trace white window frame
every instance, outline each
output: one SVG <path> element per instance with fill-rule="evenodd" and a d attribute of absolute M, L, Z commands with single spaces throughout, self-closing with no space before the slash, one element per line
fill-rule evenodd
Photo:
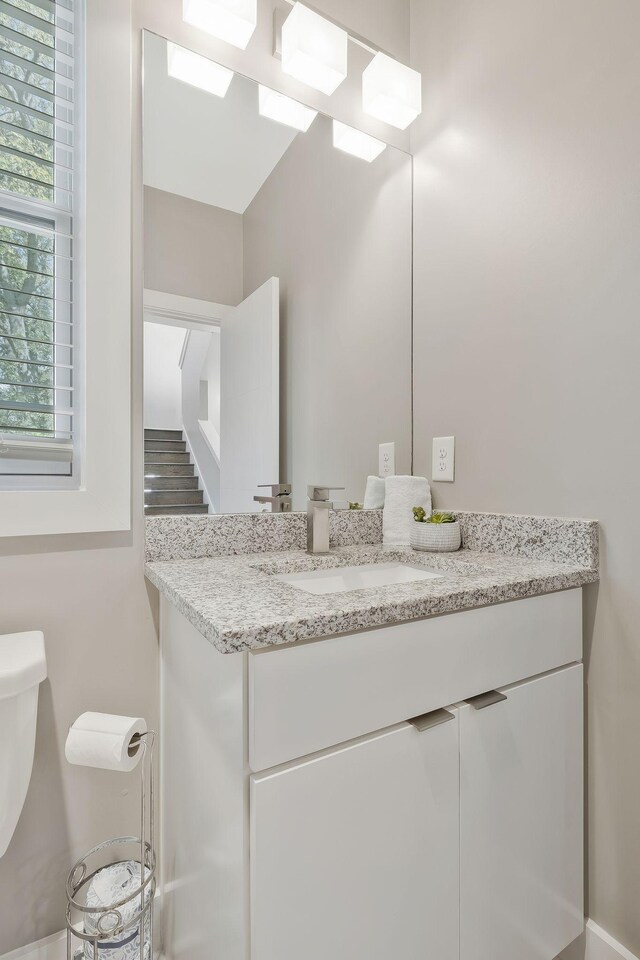
<path fill-rule="evenodd" d="M 84 215 L 75 224 L 75 243 L 81 258 L 75 277 L 74 293 L 78 374 L 83 387 L 76 413 L 77 421 L 79 485 L 72 489 L 0 490 L 0 537 L 119 531 L 131 529 L 131 283 L 132 87 L 131 12 L 129 0 L 85 0 L 84 23 L 84 51 L 80 51 L 80 77 L 84 66 L 84 83 L 80 82 L 83 147 L 79 160 Z"/>

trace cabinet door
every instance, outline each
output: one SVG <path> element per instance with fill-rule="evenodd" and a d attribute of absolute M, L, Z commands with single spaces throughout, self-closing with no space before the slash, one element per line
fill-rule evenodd
<path fill-rule="evenodd" d="M 461 960 L 551 960 L 583 930 L 583 740 L 582 667 L 577 665 L 505 690 L 508 699 L 478 710 L 466 705 L 460 712 Z"/>
<path fill-rule="evenodd" d="M 459 928 L 459 880 L 458 809 L 459 779 L 457 715 L 451 720 L 421 731 L 405 722 L 378 734 L 251 777 L 251 868 L 252 960 L 423 960 L 432 956 L 442 960 L 458 960 Z"/>

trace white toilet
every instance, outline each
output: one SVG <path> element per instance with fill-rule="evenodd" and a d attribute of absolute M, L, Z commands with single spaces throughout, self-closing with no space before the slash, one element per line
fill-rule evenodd
<path fill-rule="evenodd" d="M 4 855 L 12 837 L 24 803 L 31 775 L 34 755 L 39 684 L 46 678 L 46 663 L 43 633 L 38 631 L 0 635 L 0 857 Z"/>

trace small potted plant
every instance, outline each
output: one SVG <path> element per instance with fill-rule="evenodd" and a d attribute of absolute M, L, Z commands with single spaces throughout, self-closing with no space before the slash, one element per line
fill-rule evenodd
<path fill-rule="evenodd" d="M 433 511 L 429 517 L 423 507 L 413 507 L 414 519 L 411 534 L 411 546 L 417 550 L 437 552 L 449 552 L 458 550 L 461 545 L 461 536 L 460 525 L 453 513 L 439 511 Z"/>

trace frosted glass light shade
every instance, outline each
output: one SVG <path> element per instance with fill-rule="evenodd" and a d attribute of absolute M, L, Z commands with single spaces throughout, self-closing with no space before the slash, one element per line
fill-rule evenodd
<path fill-rule="evenodd" d="M 382 153 L 386 147 L 385 143 L 341 122 L 333 120 L 333 146 L 368 162 L 372 161 Z"/>
<path fill-rule="evenodd" d="M 348 37 L 346 32 L 297 1 L 282 27 L 282 71 L 328 95 L 332 94 L 347 76 L 348 44 Z"/>
<path fill-rule="evenodd" d="M 313 121 L 317 115 L 316 111 L 263 85 L 259 85 L 259 111 L 260 115 L 276 121 L 303 132 L 307 131 Z"/>
<path fill-rule="evenodd" d="M 365 113 L 402 130 L 406 129 L 421 112 L 422 106 L 421 74 L 405 65 L 382 53 L 377 53 L 363 74 L 363 108 Z"/>
<path fill-rule="evenodd" d="M 234 73 L 221 65 L 172 42 L 167 42 L 167 67 L 169 76 L 220 97 L 225 97 Z"/>
<path fill-rule="evenodd" d="M 256 27 L 257 21 L 257 0 L 183 0 L 183 20 L 224 41 L 241 49 L 245 49 Z"/>

